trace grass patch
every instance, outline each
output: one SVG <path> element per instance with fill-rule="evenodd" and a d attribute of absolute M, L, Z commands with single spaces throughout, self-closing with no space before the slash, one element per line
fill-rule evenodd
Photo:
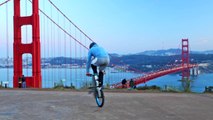
<path fill-rule="evenodd" d="M 160 87 L 159 87 L 155 85 L 151 86 L 141 86 L 136 88 L 136 90 L 160 90 Z"/>

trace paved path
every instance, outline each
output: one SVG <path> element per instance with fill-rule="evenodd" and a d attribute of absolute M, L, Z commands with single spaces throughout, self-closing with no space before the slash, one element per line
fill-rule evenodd
<path fill-rule="evenodd" d="M 0 120 L 213 120 L 213 94 L 191 94 L 169 93 L 114 93 L 106 92 L 106 102 L 104 107 L 100 111 L 98 108 L 92 95 L 85 92 L 79 92 L 47 91 L 43 91 L 21 90 L 0 90 Z"/>

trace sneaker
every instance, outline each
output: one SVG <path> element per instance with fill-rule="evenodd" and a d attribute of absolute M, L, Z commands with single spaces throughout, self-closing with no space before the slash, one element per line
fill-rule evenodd
<path fill-rule="evenodd" d="M 99 81 L 97 80 L 95 80 L 97 88 L 99 85 Z"/>
<path fill-rule="evenodd" d="M 99 92 L 102 88 L 103 87 L 97 87 L 97 89 Z"/>
<path fill-rule="evenodd" d="M 98 80 L 98 76 L 96 75 L 94 75 L 94 79 L 97 80 Z"/>

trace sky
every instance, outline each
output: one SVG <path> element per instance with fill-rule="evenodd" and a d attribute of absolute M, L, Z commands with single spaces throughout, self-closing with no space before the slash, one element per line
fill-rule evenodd
<path fill-rule="evenodd" d="M 101 46 L 105 48 L 109 53 L 128 54 L 133 53 L 137 53 L 148 50 L 154 50 L 174 48 L 180 48 L 182 38 L 189 38 L 190 49 L 198 51 L 211 50 L 213 49 L 213 0 L 52 0 L 52 2 L 72 20 L 79 27 L 95 41 Z M 57 12 L 50 11 L 51 7 L 47 0 L 40 0 L 40 8 L 44 10 L 53 17 L 57 19 Z M 4 6 L 0 8 L 0 18 L 4 18 L 0 20 L 0 25 L 4 27 L 0 29 L 2 34 L 6 32 L 4 30 L 5 26 L 5 8 Z M 13 13 L 12 3 L 8 4 L 10 17 Z M 5 42 L 0 40 L 0 49 L 5 50 L 4 46 Z M 12 20 L 9 21 L 9 26 L 12 26 Z M 22 8 L 27 8 L 23 3 Z M 2 40 L 5 39 L 3 34 Z M 1 4 L 4 0 L 0 0 Z M 11 36 L 12 36 L 12 32 L 10 32 Z"/>
<path fill-rule="evenodd" d="M 71 18 L 78 25 L 95 40 L 111 52 L 120 53 L 135 53 L 147 50 L 165 49 L 172 48 L 179 48 L 182 38 L 188 38 L 190 41 L 190 48 L 193 50 L 208 50 L 213 49 L 213 1 L 211 0 L 63 0 L 68 2 L 62 2 L 54 0 L 55 4 Z"/>

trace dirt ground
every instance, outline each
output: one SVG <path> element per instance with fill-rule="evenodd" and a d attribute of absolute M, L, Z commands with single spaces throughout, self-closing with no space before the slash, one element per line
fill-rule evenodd
<path fill-rule="evenodd" d="M 92 95 L 87 92 L 61 91 L 49 91 L 27 90 L 0 90 L 0 120 L 213 120 L 213 94 L 197 94 L 175 93 L 141 93 L 109 92 L 105 92 L 106 101 L 104 107 L 101 109 L 98 108 Z"/>

